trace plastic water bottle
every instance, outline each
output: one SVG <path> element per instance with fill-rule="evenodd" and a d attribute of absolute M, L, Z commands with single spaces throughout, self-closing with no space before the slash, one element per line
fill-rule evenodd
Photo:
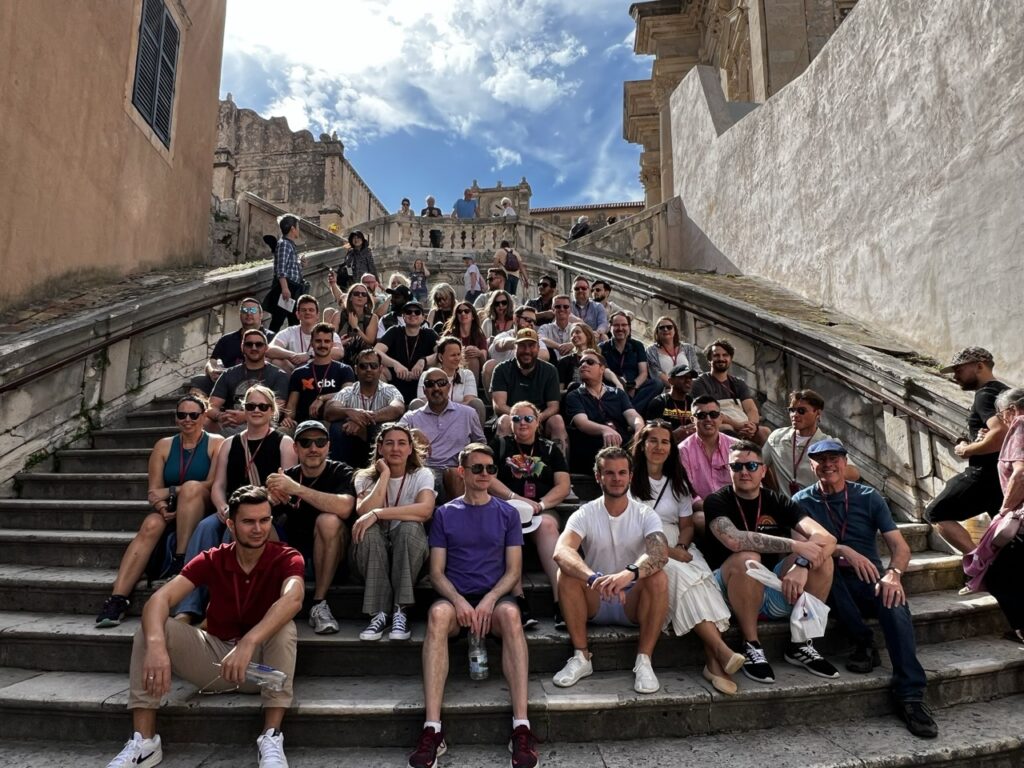
<path fill-rule="evenodd" d="M 250 662 L 247 668 L 246 680 L 266 689 L 277 692 L 282 691 L 287 678 L 285 673 L 270 666 L 254 662 Z M 220 667 L 221 664 L 214 665 Z"/>
<path fill-rule="evenodd" d="M 469 638 L 469 668 L 471 680 L 483 680 L 489 678 L 488 658 L 486 646 L 484 638 L 479 636 L 474 633 L 470 633 Z"/>

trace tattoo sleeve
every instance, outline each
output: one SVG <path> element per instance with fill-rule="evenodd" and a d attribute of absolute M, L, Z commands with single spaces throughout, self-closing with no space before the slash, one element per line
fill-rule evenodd
<path fill-rule="evenodd" d="M 748 550 L 761 553 L 790 553 L 794 542 L 790 539 L 756 532 L 744 531 L 737 529 L 734 523 L 726 517 L 718 517 L 710 522 L 711 529 L 715 536 L 729 549 L 733 551 Z"/>
<path fill-rule="evenodd" d="M 668 546 L 666 536 L 661 532 L 655 532 L 646 536 L 644 541 L 646 552 L 635 562 L 639 569 L 639 574 L 641 578 L 648 576 L 664 568 L 668 558 Z"/>

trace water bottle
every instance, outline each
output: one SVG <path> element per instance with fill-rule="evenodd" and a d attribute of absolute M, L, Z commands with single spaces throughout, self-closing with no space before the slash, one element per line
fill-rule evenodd
<path fill-rule="evenodd" d="M 246 680 L 266 689 L 277 692 L 282 691 L 287 677 L 285 673 L 270 666 L 254 662 L 250 662 L 247 668 Z M 214 665 L 220 667 L 220 663 Z"/>
<path fill-rule="evenodd" d="M 469 667 L 471 680 L 483 680 L 489 677 L 488 660 L 485 638 L 474 633 L 470 633 L 469 638 Z"/>

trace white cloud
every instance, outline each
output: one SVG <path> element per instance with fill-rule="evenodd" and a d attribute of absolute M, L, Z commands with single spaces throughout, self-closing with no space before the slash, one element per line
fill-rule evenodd
<path fill-rule="evenodd" d="M 523 161 L 520 153 L 502 146 L 497 147 L 488 148 L 488 152 L 494 160 L 496 164 L 490 170 L 497 171 L 502 169 L 511 165 L 520 165 Z"/>

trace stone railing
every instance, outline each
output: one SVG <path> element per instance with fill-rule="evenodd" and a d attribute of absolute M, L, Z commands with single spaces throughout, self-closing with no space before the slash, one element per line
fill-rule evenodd
<path fill-rule="evenodd" d="M 604 254 L 617 261 L 665 269 L 679 269 L 684 267 L 681 237 L 684 213 L 678 197 L 650 207 L 637 214 L 624 218 L 574 241 L 567 247 L 592 254 Z"/>

